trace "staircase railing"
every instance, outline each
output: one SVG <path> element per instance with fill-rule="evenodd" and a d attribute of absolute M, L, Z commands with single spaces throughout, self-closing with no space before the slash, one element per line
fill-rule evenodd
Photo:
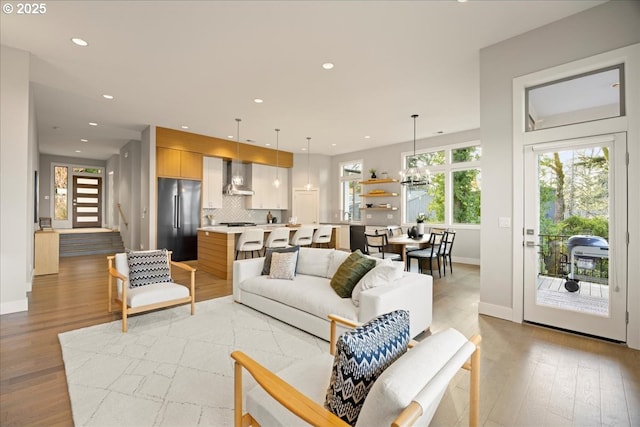
<path fill-rule="evenodd" d="M 126 227 L 128 227 L 128 222 L 127 222 L 123 211 L 119 202 L 117 205 L 120 215 L 121 218 Z"/>

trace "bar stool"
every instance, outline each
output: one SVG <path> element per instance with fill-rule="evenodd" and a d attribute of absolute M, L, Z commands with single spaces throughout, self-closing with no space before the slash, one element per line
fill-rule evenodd
<path fill-rule="evenodd" d="M 289 228 L 285 227 L 280 227 L 272 230 L 266 240 L 265 248 L 285 248 L 289 246 L 289 236 L 290 232 Z"/>
<path fill-rule="evenodd" d="M 294 236 L 290 239 L 290 244 L 294 246 L 308 246 L 312 244 L 312 241 L 314 229 L 311 227 L 301 227 L 295 232 Z"/>
<path fill-rule="evenodd" d="M 247 257 L 246 253 L 251 251 L 251 257 L 254 258 L 254 252 L 257 252 L 258 257 L 261 255 L 260 252 L 262 250 L 264 241 L 264 230 L 260 228 L 256 229 L 247 229 L 239 236 L 236 247 L 236 252 L 235 259 L 237 260 L 240 252 L 244 252 L 244 258 Z"/>
<path fill-rule="evenodd" d="M 328 225 L 322 225 L 317 229 L 313 235 L 312 240 L 312 244 L 316 247 L 320 247 L 320 245 L 325 244 L 328 249 L 331 240 L 332 230 L 332 226 Z"/>

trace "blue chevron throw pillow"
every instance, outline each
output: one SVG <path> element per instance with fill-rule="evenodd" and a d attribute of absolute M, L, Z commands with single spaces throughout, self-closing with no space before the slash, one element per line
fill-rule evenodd
<path fill-rule="evenodd" d="M 350 425 L 355 425 L 361 409 L 369 391 L 380 374 L 397 359 L 406 352 L 410 340 L 409 331 L 409 312 L 402 310 L 398 310 L 380 316 L 353 330 L 344 333 L 338 338 L 330 382 L 325 401 L 325 407 Z"/>
<path fill-rule="evenodd" d="M 127 252 L 127 258 L 129 269 L 129 288 L 139 287 L 150 284 L 171 282 L 170 272 L 168 260 L 168 253 L 166 249 L 151 251 L 135 251 Z"/>

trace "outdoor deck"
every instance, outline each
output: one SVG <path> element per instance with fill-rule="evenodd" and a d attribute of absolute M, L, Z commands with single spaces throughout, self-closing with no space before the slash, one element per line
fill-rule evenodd
<path fill-rule="evenodd" d="M 579 282 L 581 288 L 576 292 L 572 293 L 567 291 L 564 286 L 565 279 L 561 278 L 545 276 L 539 276 L 537 282 L 537 304 L 551 306 L 560 309 L 570 310 L 588 314 L 592 314 L 602 316 L 608 316 L 609 310 L 609 286 L 601 284 L 582 281 Z"/>

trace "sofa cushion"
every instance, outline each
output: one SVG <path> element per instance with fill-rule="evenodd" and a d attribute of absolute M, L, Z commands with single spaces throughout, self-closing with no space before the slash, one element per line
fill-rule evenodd
<path fill-rule="evenodd" d="M 351 331 L 345 332 L 338 338 L 331 377 L 325 400 L 325 407 L 351 425 L 355 424 L 368 393 L 376 380 L 385 369 L 406 352 L 409 341 L 409 312 L 402 310 L 397 310 L 390 313 L 384 314 Z"/>
<path fill-rule="evenodd" d="M 327 272 L 333 253 L 336 249 L 306 248 L 301 248 L 296 271 L 298 274 L 302 274 L 321 277 L 327 277 Z"/>
<path fill-rule="evenodd" d="M 283 253 L 276 252 L 272 253 L 272 257 L 269 278 L 274 279 L 281 279 L 292 280 L 296 273 L 296 264 L 298 256 L 298 251 L 295 252 Z"/>
<path fill-rule="evenodd" d="M 329 285 L 329 279 L 298 274 L 292 280 L 270 279 L 264 275 L 248 279 L 239 284 L 243 293 L 249 293 L 273 300 L 315 316 L 328 322 L 327 315 L 333 313 L 351 320 L 358 321 L 358 315 L 359 309 L 352 304 L 350 299 L 340 299 Z"/>
<path fill-rule="evenodd" d="M 298 246 L 292 246 L 285 248 L 267 248 L 265 252 L 265 258 L 262 271 L 262 275 L 269 275 L 270 271 L 272 256 L 273 252 L 284 253 L 295 252 L 299 251 L 300 247 Z"/>
<path fill-rule="evenodd" d="M 359 306 L 360 300 L 360 295 L 362 291 L 373 288 L 392 284 L 402 277 L 403 273 L 403 265 L 400 263 L 395 263 L 387 259 L 377 265 L 363 276 L 353 289 L 351 297 L 352 301 L 355 306 Z"/>
<path fill-rule="evenodd" d="M 331 279 L 330 285 L 341 298 L 349 298 L 351 295 L 354 288 L 360 279 L 370 270 L 376 265 L 375 260 L 365 257 L 358 249 L 356 251 L 350 254 L 340 266 Z"/>
<path fill-rule="evenodd" d="M 465 336 L 456 330 L 449 328 L 430 336 L 411 349 L 380 375 L 370 391 L 360 413 L 358 425 L 366 426 L 375 425 L 389 425 L 405 407 L 415 400 L 421 404 L 423 411 L 422 417 L 417 421 L 415 425 L 428 425 L 450 381 L 475 349 Z M 420 402 L 419 396 L 427 391 L 431 405 L 425 405 Z"/>
<path fill-rule="evenodd" d="M 330 279 L 334 276 L 339 267 L 350 254 L 350 252 L 339 250 L 334 250 L 330 261 L 329 266 L 326 277 Z"/>
<path fill-rule="evenodd" d="M 172 282 L 170 275 L 170 271 L 168 259 L 168 253 L 165 248 L 160 250 L 144 251 L 133 251 L 127 252 L 127 258 L 129 273 L 129 287 L 132 288 L 158 283 Z"/>

